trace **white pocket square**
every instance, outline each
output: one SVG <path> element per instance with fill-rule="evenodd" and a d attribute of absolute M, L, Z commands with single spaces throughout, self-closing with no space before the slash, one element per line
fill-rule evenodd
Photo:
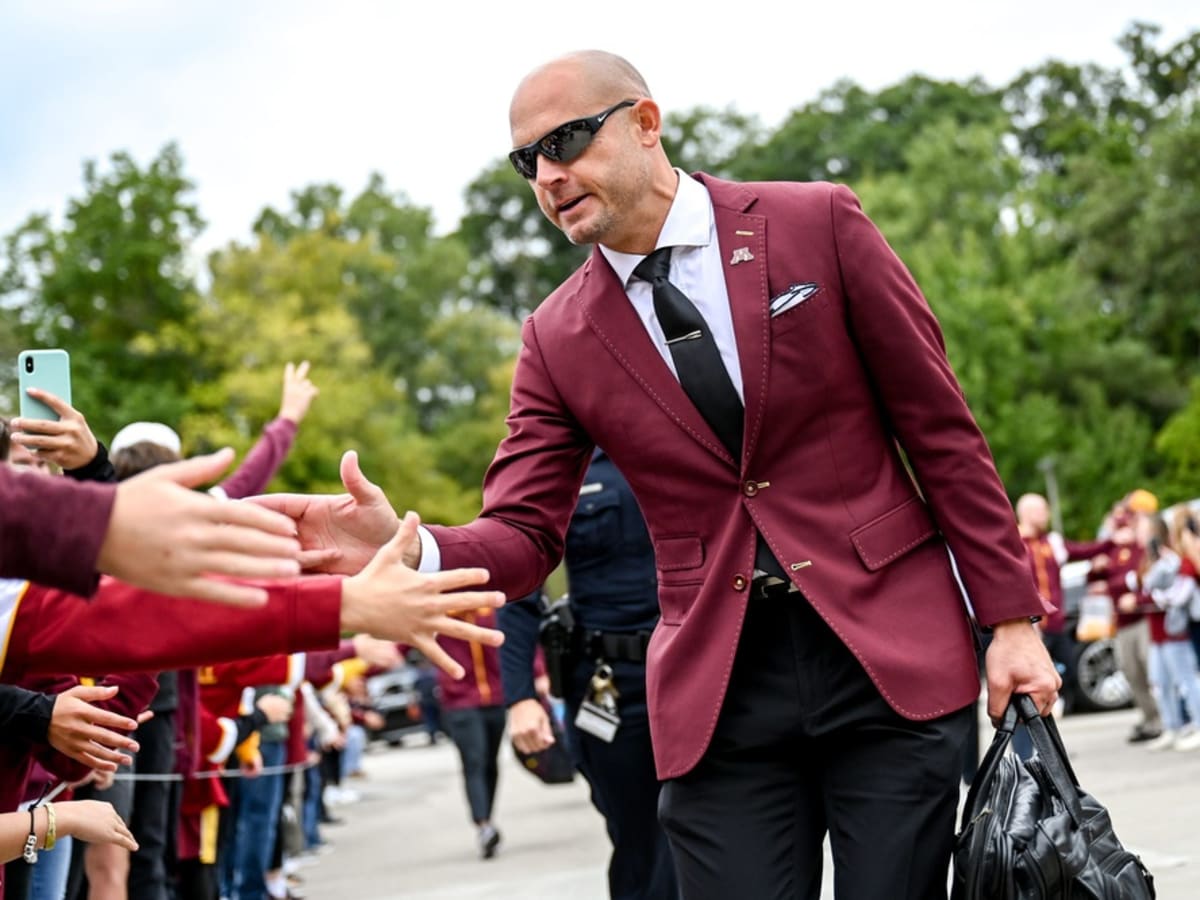
<path fill-rule="evenodd" d="M 786 291 L 771 299 L 769 307 L 771 317 L 774 317 L 800 304 L 819 292 L 819 284 L 812 282 L 791 284 Z"/>

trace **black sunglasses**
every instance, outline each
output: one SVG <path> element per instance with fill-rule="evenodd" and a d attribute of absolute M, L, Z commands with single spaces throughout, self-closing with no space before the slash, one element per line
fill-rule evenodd
<path fill-rule="evenodd" d="M 579 156 L 589 145 L 603 124 L 613 112 L 637 104 L 637 100 L 624 100 L 593 116 L 570 121 L 559 126 L 537 140 L 511 151 L 508 157 L 517 173 L 527 179 L 535 179 L 537 170 L 537 157 L 539 153 L 556 162 L 569 162 Z"/>

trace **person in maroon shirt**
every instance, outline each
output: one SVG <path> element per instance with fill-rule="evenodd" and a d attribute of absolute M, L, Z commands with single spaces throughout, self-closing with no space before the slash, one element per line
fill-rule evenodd
<path fill-rule="evenodd" d="M 465 790 L 471 817 L 477 829 L 477 843 L 481 858 L 493 858 L 502 838 L 492 821 L 499 772 L 498 759 L 506 722 L 506 711 L 500 674 L 499 652 L 496 648 L 476 641 L 439 637 L 438 642 L 450 657 L 458 661 L 467 673 L 463 679 L 453 680 L 439 670 L 440 706 L 444 727 L 459 751 Z M 496 623 L 494 610 L 489 607 L 458 613 L 462 620 L 473 625 L 494 628 Z"/>
<path fill-rule="evenodd" d="M 1016 505 L 1018 528 L 1027 551 L 1031 569 L 1040 596 L 1053 607 L 1053 612 L 1040 620 L 1043 641 L 1063 676 L 1064 682 L 1059 694 L 1065 707 L 1071 709 L 1077 687 L 1074 676 L 1076 644 L 1074 633 L 1067 629 L 1060 569 L 1067 561 L 1090 559 L 1110 554 L 1117 545 L 1117 534 L 1108 539 L 1089 542 L 1066 541 L 1059 533 L 1050 531 L 1050 507 L 1045 497 L 1035 493 L 1028 493 L 1019 498 Z M 1126 529 L 1120 533 L 1121 543 L 1130 543 L 1133 534 Z"/>
<path fill-rule="evenodd" d="M 1088 590 L 1108 593 L 1116 613 L 1116 644 L 1118 663 L 1130 686 L 1134 702 L 1141 715 L 1140 721 L 1134 725 L 1127 739 L 1131 743 L 1151 741 L 1159 737 L 1162 731 L 1161 717 L 1149 683 L 1148 657 L 1149 653 L 1149 632 L 1145 617 L 1146 606 L 1129 587 L 1130 577 L 1135 578 L 1143 559 L 1145 549 L 1136 542 L 1116 548 L 1107 558 L 1095 561 L 1089 575 Z M 1115 505 L 1106 522 L 1104 531 L 1111 533 L 1134 526 L 1138 514 L 1157 511 L 1148 507 L 1150 495 L 1143 490 L 1126 496 Z"/>

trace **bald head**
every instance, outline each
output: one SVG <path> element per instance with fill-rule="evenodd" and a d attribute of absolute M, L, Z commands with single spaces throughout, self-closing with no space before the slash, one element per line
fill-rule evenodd
<path fill-rule="evenodd" d="M 642 75 L 625 59 L 612 53 L 596 50 L 584 50 L 563 55 L 536 68 L 523 78 L 514 93 L 510 109 L 510 123 L 514 120 L 520 101 L 532 87 L 540 87 L 550 80 L 571 91 L 582 106 L 589 107 L 614 102 L 609 98 L 624 99 L 638 99 L 652 96 Z"/>
<path fill-rule="evenodd" d="M 1016 513 L 1019 524 L 1039 532 L 1043 532 L 1047 529 L 1049 522 L 1049 506 L 1047 500 L 1041 495 L 1034 493 L 1026 493 L 1019 498 L 1016 505 Z"/>

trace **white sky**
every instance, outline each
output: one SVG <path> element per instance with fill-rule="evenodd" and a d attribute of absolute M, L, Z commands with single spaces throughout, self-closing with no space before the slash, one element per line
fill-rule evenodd
<path fill-rule="evenodd" d="M 256 213 L 265 205 L 287 205 L 289 191 L 317 181 L 334 181 L 354 195 L 376 169 L 415 203 L 434 208 L 440 232 L 452 229 L 462 211 L 462 190 L 483 167 L 508 150 L 507 108 L 512 89 L 528 69 L 565 51 L 593 47 L 621 53 L 641 69 L 660 104 L 670 111 L 704 104 L 755 113 L 770 126 L 844 76 L 875 90 L 917 71 L 935 78 L 963 80 L 975 74 L 996 85 L 1049 58 L 1117 66 L 1124 58 L 1115 41 L 1134 18 L 1162 25 L 1162 46 L 1200 27 L 1200 8 L 1194 0 L 1029 0 L 785 3 L 710 1 L 685 5 L 659 2 L 387 2 L 300 0 L 180 2 L 137 0 L 0 0 L 0 235 L 37 210 L 62 215 L 67 199 L 81 190 L 81 161 L 128 149 L 143 164 L 168 141 L 178 141 L 207 227 L 200 250 L 246 237 Z"/>

